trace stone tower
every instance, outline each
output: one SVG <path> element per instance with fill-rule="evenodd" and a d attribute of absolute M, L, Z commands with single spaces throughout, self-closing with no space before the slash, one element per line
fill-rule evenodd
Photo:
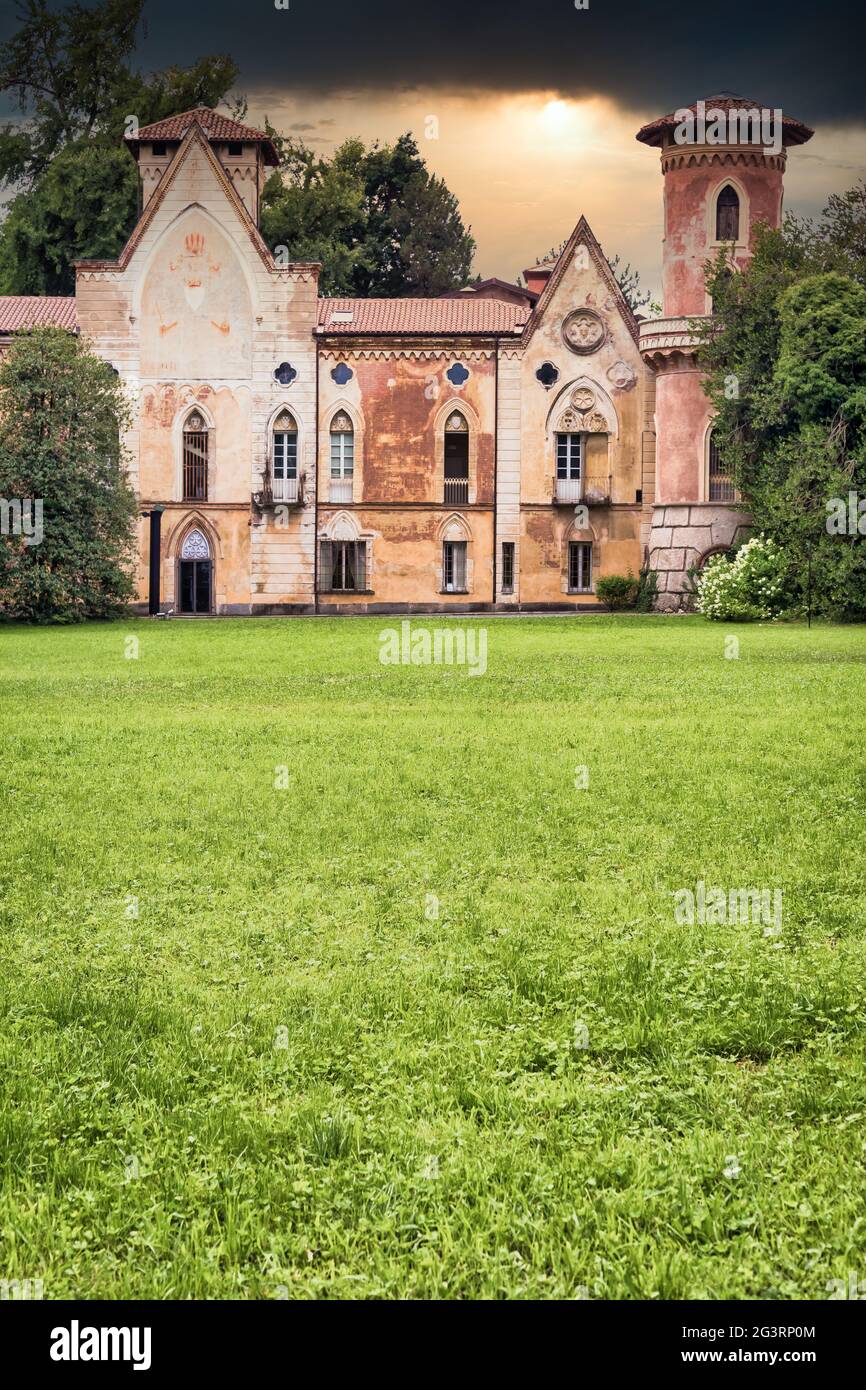
<path fill-rule="evenodd" d="M 682 605 L 688 567 L 702 562 L 710 552 L 727 549 L 749 523 L 712 438 L 712 411 L 695 364 L 695 338 L 690 320 L 709 317 L 712 307 L 705 286 L 705 265 L 724 247 L 732 269 L 742 269 L 750 258 L 756 224 L 781 225 L 786 147 L 805 143 L 814 132 L 799 121 L 740 97 L 727 94 L 708 98 L 643 126 L 635 138 L 659 149 L 664 186 L 663 317 L 640 324 L 640 347 L 644 359 L 656 372 L 656 486 L 648 548 L 650 567 L 658 574 L 659 608 L 675 611 Z"/>
<path fill-rule="evenodd" d="M 258 226 L 261 194 L 270 171 L 279 165 L 275 145 L 267 134 L 238 122 L 208 107 L 199 107 L 141 128 L 126 138 L 127 146 L 138 164 L 141 183 L 141 207 L 146 208 L 172 163 L 185 136 L 194 124 L 208 141 L 253 221 Z"/>

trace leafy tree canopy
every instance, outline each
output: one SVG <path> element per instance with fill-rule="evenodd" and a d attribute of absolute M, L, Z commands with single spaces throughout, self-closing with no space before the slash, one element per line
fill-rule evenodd
<path fill-rule="evenodd" d="M 271 247 L 286 246 L 290 258 L 322 261 L 321 288 L 325 294 L 385 297 L 405 295 L 434 296 L 465 284 L 470 276 L 475 243 L 460 214 L 458 203 L 443 181 L 429 172 L 412 135 L 406 132 L 392 145 L 365 146 L 358 138 L 345 141 L 330 160 L 315 155 L 303 145 L 276 137 L 282 167 L 265 186 L 261 221 L 263 234 Z"/>
<path fill-rule="evenodd" d="M 0 614 L 32 621 L 76 621 L 87 617 L 108 616 L 121 611 L 132 595 L 131 567 L 137 502 L 127 477 L 122 437 L 130 419 L 120 380 L 109 365 L 89 353 L 80 339 L 60 329 L 42 328 L 16 335 L 9 353 L 0 365 L 0 496 L 5 503 L 41 505 L 41 535 L 32 527 L 29 536 L 6 523 L 0 542 Z"/>
<path fill-rule="evenodd" d="M 827 531 L 828 510 L 833 498 L 866 497 L 866 184 L 834 196 L 817 224 L 789 216 L 782 229 L 758 228 L 753 256 L 746 269 L 731 275 L 722 252 L 707 269 L 707 284 L 713 299 L 714 319 L 694 326 L 700 340 L 699 361 L 707 374 L 705 388 L 716 410 L 715 432 L 723 457 L 757 526 L 784 547 L 792 562 L 791 591 L 802 603 L 810 578 L 817 607 L 845 616 L 866 616 L 866 549 L 859 531 Z"/>
<path fill-rule="evenodd" d="M 56 12 L 42 0 L 26 0 L 20 8 L 21 28 L 0 49 L 0 90 L 15 93 L 23 120 L 0 128 L 0 186 L 15 191 L 0 231 L 0 293 L 71 293 L 74 287 L 73 261 L 84 257 L 117 257 L 134 224 L 138 206 L 137 172 L 121 143 L 131 116 L 143 125 L 197 105 L 217 105 L 232 87 L 238 74 L 233 60 L 223 55 L 204 57 L 187 70 L 174 67 L 145 78 L 129 66 L 145 0 L 105 0 L 91 8 L 77 3 Z M 245 105 L 237 100 L 233 114 L 243 117 Z"/>

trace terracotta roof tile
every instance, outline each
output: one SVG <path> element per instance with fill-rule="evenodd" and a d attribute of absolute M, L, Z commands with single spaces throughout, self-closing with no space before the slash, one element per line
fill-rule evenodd
<path fill-rule="evenodd" d="M 0 333 L 11 333 L 23 328 L 41 325 L 55 326 L 73 331 L 77 330 L 76 302 L 74 296 L 0 296 Z"/>
<path fill-rule="evenodd" d="M 664 136 L 680 123 L 679 114 L 680 110 L 689 110 L 696 113 L 697 105 L 697 101 L 680 109 L 676 112 L 659 117 L 643 126 L 637 133 L 635 138 L 643 143 L 655 146 L 661 145 Z M 760 103 L 746 97 L 725 93 L 704 98 L 705 111 L 720 110 L 726 114 L 731 110 L 773 109 L 762 107 Z M 785 145 L 803 144 L 811 138 L 815 131 L 796 118 L 782 114 L 783 140 Z"/>
<path fill-rule="evenodd" d="M 518 334 L 528 315 L 528 308 L 500 300 L 470 297 L 449 299 L 435 298 L 367 299 L 332 298 L 319 300 L 318 319 L 320 331 L 329 334 L 359 335 L 442 334 Z"/>
<path fill-rule="evenodd" d="M 136 148 L 141 140 L 154 141 L 181 141 L 191 125 L 196 122 L 207 134 L 211 141 L 256 142 L 263 144 L 266 163 L 277 165 L 278 161 L 275 148 L 269 136 L 256 128 L 240 123 L 209 107 L 201 106 L 140 128 L 136 137 L 126 137 L 131 147 Z"/>

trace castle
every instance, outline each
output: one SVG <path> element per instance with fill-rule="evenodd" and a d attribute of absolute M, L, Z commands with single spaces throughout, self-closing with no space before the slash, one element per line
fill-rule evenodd
<path fill-rule="evenodd" d="M 755 104 L 708 97 L 705 109 L 733 115 L 722 137 L 705 122 L 682 140 L 682 112 L 658 118 L 638 131 L 637 140 L 659 151 L 664 188 L 663 318 L 640 321 L 633 313 L 583 216 L 557 258 L 525 270 L 526 288 L 491 279 L 437 299 L 331 299 L 318 296 L 318 264 L 294 262 L 264 243 L 257 226 L 262 188 L 278 157 L 268 135 L 203 107 L 140 129 L 128 145 L 141 173 L 142 215 L 118 260 L 78 262 L 74 299 L 0 299 L 0 336 L 33 322 L 52 322 L 82 334 L 123 379 L 135 407 L 127 444 L 140 503 L 138 601 L 185 614 L 262 614 L 592 608 L 599 576 L 654 569 L 661 609 L 680 607 L 689 567 L 731 544 L 749 523 L 713 442 L 711 410 L 694 363 L 694 320 L 710 314 L 703 265 L 723 247 L 733 268 L 746 264 L 756 223 L 780 224 L 786 148 L 809 140 L 812 130 L 780 112 L 781 137 L 769 148 L 738 115 Z"/>

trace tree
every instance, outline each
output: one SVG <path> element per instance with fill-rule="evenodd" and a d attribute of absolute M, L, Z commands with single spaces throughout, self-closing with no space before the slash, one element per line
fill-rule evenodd
<path fill-rule="evenodd" d="M 106 0 L 91 9 L 77 3 L 59 12 L 49 11 L 45 0 L 28 0 L 20 7 L 21 29 L 0 48 L 0 89 L 16 97 L 24 122 L 0 129 L 0 185 L 17 191 L 0 230 L 0 293 L 70 293 L 74 286 L 73 261 L 83 257 L 117 257 L 134 224 L 139 203 L 136 168 L 121 144 L 131 116 L 143 125 L 200 104 L 216 105 L 233 85 L 238 74 L 233 60 L 221 55 L 202 58 L 189 69 L 171 68 L 145 79 L 129 67 L 145 0 Z M 238 102 L 235 114 L 244 113 L 244 103 Z"/>
<path fill-rule="evenodd" d="M 131 565 L 135 535 L 136 499 L 127 477 L 121 437 L 130 420 L 120 380 L 110 366 L 91 354 L 82 340 L 60 329 L 42 328 L 18 334 L 0 368 L 0 495 L 5 501 L 7 523 L 0 541 L 0 611 L 4 616 L 40 622 L 112 616 L 122 610 L 132 595 Z M 41 538 L 35 527 L 26 535 L 7 525 L 11 507 L 41 504 Z"/>
<path fill-rule="evenodd" d="M 125 149 L 101 147 L 92 142 L 79 142 L 62 150 L 50 163 L 31 192 L 16 197 L 0 230 L 0 285 L 4 294 L 59 295 L 74 293 L 75 279 L 72 259 L 115 258 L 129 235 L 137 209 L 137 170 Z"/>
<path fill-rule="evenodd" d="M 722 254 L 708 267 L 707 282 L 713 301 L 714 319 L 694 325 L 699 341 L 698 361 L 707 373 L 705 388 L 715 408 L 714 430 L 722 455 L 758 528 L 776 540 L 789 556 L 791 589 L 796 603 L 804 604 L 811 577 L 812 601 L 819 610 L 847 617 L 866 616 L 866 548 L 857 529 L 827 530 L 834 499 L 866 495 L 866 198 L 862 187 L 832 199 L 817 226 L 789 217 L 782 229 L 758 228 L 752 261 L 740 272 L 731 275 Z"/>
<path fill-rule="evenodd" d="M 262 231 L 271 248 L 284 244 L 293 259 L 320 259 L 324 265 L 320 282 L 325 293 L 374 297 L 436 296 L 467 283 L 475 244 L 461 217 L 456 199 L 442 180 L 429 173 L 411 134 L 404 134 L 392 145 L 366 147 L 358 138 L 345 141 L 330 160 L 317 157 L 302 145 L 276 138 L 282 165 L 263 190 Z"/>

